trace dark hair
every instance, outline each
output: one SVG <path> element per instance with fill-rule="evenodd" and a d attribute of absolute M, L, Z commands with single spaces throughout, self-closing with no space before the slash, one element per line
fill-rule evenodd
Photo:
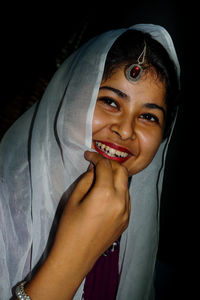
<path fill-rule="evenodd" d="M 167 114 L 165 126 L 164 137 L 165 138 L 169 132 L 178 105 L 179 83 L 175 66 L 164 47 L 158 42 L 151 37 L 150 34 L 135 30 L 128 30 L 120 36 L 115 42 L 108 53 L 104 69 L 103 80 L 105 80 L 109 78 L 117 68 L 125 65 L 125 69 L 131 64 L 136 63 L 139 56 L 144 48 L 144 44 L 146 41 L 146 51 L 145 62 L 142 68 L 148 71 L 152 66 L 155 70 L 158 77 L 161 81 L 165 82 L 166 90 L 166 96 Z"/>

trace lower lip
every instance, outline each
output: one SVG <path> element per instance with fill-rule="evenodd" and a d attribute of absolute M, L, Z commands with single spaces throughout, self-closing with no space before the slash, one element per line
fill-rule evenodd
<path fill-rule="evenodd" d="M 96 144 L 94 141 L 94 147 L 96 151 L 106 158 L 117 161 L 117 162 L 122 163 L 123 163 L 128 160 L 128 159 L 132 156 L 128 154 L 128 156 L 124 158 L 122 157 L 112 157 L 108 155 L 96 146 Z"/>

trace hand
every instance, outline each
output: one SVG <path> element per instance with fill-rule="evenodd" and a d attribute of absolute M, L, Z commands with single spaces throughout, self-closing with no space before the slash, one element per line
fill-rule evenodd
<path fill-rule="evenodd" d="M 115 161 L 107 159 L 97 153 L 91 152 L 86 152 L 85 156 L 94 166 L 94 184 L 87 197 L 84 201 L 84 203 L 93 217 L 94 223 L 91 219 L 91 226 L 92 230 L 96 229 L 96 232 L 93 238 L 93 243 L 99 251 L 100 256 L 115 240 L 117 240 L 127 227 L 128 225 L 130 213 L 130 202 L 128 186 L 128 172 L 126 168 Z"/>
<path fill-rule="evenodd" d="M 63 213 L 56 239 L 56 243 L 61 244 L 63 249 L 71 245 L 73 254 L 75 252 L 77 247 L 80 252 L 85 252 L 89 261 L 93 264 L 100 255 L 109 248 L 109 247 L 123 232 L 127 228 L 130 214 L 130 203 L 128 187 L 128 173 L 125 167 L 124 167 L 117 162 L 112 160 L 109 160 L 96 153 L 87 151 L 85 154 L 86 159 L 91 162 L 94 167 L 84 174 L 78 183 L 70 197 Z"/>
<path fill-rule="evenodd" d="M 114 161 L 107 159 L 96 153 L 90 152 L 86 152 L 85 157 L 93 166 L 83 175 L 70 196 L 62 215 L 52 250 L 44 263 L 36 275 L 29 283 L 26 288 L 27 293 L 31 298 L 40 300 L 49 299 L 53 300 L 60 299 L 71 300 L 83 279 L 88 273 L 100 255 L 108 249 L 109 247 L 123 232 L 127 228 L 130 214 L 130 204 L 128 188 L 128 173 L 125 167 Z"/>

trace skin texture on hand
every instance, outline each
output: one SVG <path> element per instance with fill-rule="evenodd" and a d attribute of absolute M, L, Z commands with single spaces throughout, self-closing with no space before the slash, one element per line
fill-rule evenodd
<path fill-rule="evenodd" d="M 78 287 L 83 279 L 91 269 L 98 258 L 123 232 L 127 228 L 130 214 L 130 202 L 128 188 L 128 172 L 126 168 L 115 161 L 108 160 L 99 154 L 92 152 L 86 152 L 85 157 L 93 165 L 80 179 L 71 195 L 63 212 L 53 247 L 46 261 L 39 271 L 26 288 L 27 294 L 34 299 L 40 300 L 41 299 L 72 299 Z"/>

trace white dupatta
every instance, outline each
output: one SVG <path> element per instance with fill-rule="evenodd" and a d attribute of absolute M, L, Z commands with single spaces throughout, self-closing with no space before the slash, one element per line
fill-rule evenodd
<path fill-rule="evenodd" d="M 103 72 L 107 53 L 114 42 L 126 29 L 120 29 L 107 32 L 89 41 L 67 59 L 57 71 L 47 88 L 41 101 L 36 104 L 28 111 L 12 126 L 3 139 L 0 146 L 0 238 L 0 296 L 2 300 L 10 299 L 12 287 L 27 276 L 38 262 L 46 247 L 52 225 L 59 202 L 64 192 L 88 168 L 88 163 L 84 158 L 84 151 L 90 149 L 92 134 L 92 121 L 94 109 Z M 120 246 L 120 264 L 121 278 L 117 296 L 117 300 L 138 300 L 151 299 L 155 263 L 158 245 L 159 227 L 159 206 L 162 184 L 165 158 L 169 139 L 163 142 L 150 165 L 144 170 L 133 176 L 130 189 L 132 208 L 129 226 L 122 236 Z M 139 24 L 130 28 L 148 32 L 165 47 L 176 66 L 178 75 L 181 72 L 172 40 L 164 28 L 156 25 L 146 24 Z M 76 293 L 74 300 L 80 300 L 83 292 L 84 280 Z"/>

